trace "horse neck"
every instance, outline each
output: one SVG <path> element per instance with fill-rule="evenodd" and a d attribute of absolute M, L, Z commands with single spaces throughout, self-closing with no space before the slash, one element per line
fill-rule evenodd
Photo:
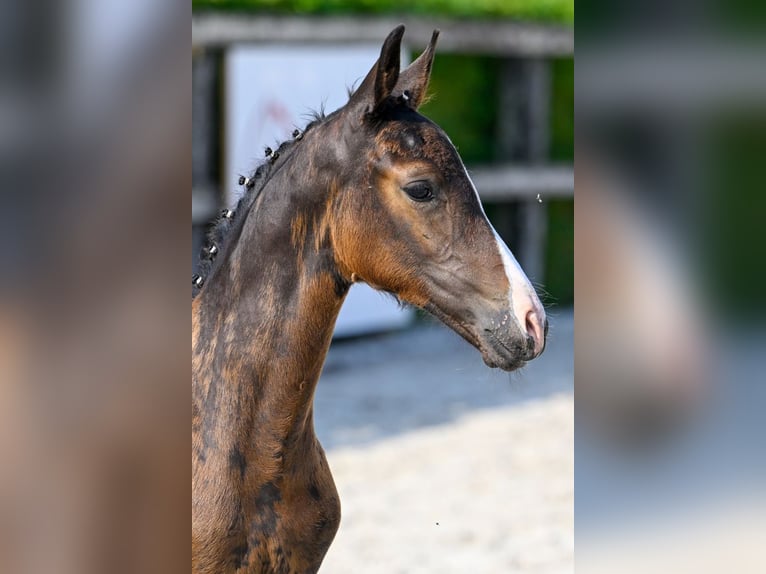
<path fill-rule="evenodd" d="M 330 342 L 335 322 L 349 285 L 338 273 L 326 224 L 332 204 L 330 193 L 332 182 L 313 177 L 296 178 L 293 172 L 283 169 L 266 184 L 243 224 L 240 236 L 219 269 L 196 299 L 193 308 L 193 342 L 194 408 L 208 439 L 228 443 L 215 446 L 228 448 L 281 450 L 298 436 L 313 437 L 312 411 L 313 395 Z"/>

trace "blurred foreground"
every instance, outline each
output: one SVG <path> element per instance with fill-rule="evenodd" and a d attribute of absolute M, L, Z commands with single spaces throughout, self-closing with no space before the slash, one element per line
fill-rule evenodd
<path fill-rule="evenodd" d="M 763 218 L 766 213 L 766 105 L 766 44 L 763 40 L 763 12 L 746 3 L 617 3 L 610 15 L 577 27 L 576 113 L 577 117 L 575 284 L 577 301 L 576 362 L 576 523 L 579 572 L 738 572 L 764 572 L 762 545 L 766 531 L 766 436 L 763 350 L 766 346 Z"/>

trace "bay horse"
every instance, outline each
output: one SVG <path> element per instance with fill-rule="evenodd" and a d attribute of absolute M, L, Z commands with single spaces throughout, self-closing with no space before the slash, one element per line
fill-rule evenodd
<path fill-rule="evenodd" d="M 405 27 L 399 26 L 386 38 L 378 60 L 342 109 L 318 118 L 276 150 L 267 150 L 268 160 L 249 177 L 241 180 L 248 189 L 236 210 L 223 212 L 224 235 L 206 248 L 207 277 L 194 277 L 192 312 L 192 572 L 197 573 L 309 574 L 317 572 L 340 523 L 340 504 L 331 473 L 313 427 L 313 398 L 341 306 L 352 283 L 361 281 L 433 314 L 478 349 L 489 366 L 511 371 L 542 353 L 548 328 L 544 310 L 528 279 L 485 216 L 477 193 L 456 150 L 445 133 L 417 111 L 425 96 L 438 35 L 435 31 L 426 50 L 408 67 L 400 72 L 400 45 Z"/>

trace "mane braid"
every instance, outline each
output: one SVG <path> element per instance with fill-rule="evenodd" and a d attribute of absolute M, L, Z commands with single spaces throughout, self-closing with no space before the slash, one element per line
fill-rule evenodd
<path fill-rule="evenodd" d="M 300 137 L 282 142 L 274 152 L 253 171 L 249 177 L 251 183 L 247 185 L 245 193 L 240 197 L 234 210 L 234 216 L 230 218 L 219 215 L 207 234 L 207 238 L 199 257 L 198 274 L 204 281 L 202 286 L 193 285 L 192 292 L 192 300 L 196 297 L 207 282 L 213 279 L 216 273 L 230 253 L 241 233 L 247 216 L 263 189 L 270 180 L 278 159 L 282 158 L 281 165 L 288 159 L 284 154 L 292 150 L 300 139 L 311 129 L 326 119 L 323 110 L 312 114 L 313 120 L 300 132 Z M 214 245 L 218 248 L 214 257 L 209 256 L 207 250 Z"/>

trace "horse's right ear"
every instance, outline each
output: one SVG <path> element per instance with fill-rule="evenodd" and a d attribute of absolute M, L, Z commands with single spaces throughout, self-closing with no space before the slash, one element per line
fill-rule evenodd
<path fill-rule="evenodd" d="M 404 25 L 399 25 L 389 34 L 383 44 L 379 59 L 369 72 L 358 88 L 351 96 L 347 105 L 349 109 L 360 109 L 366 112 L 374 111 L 390 96 L 399 78 L 400 64 L 401 42 L 405 28 Z"/>

